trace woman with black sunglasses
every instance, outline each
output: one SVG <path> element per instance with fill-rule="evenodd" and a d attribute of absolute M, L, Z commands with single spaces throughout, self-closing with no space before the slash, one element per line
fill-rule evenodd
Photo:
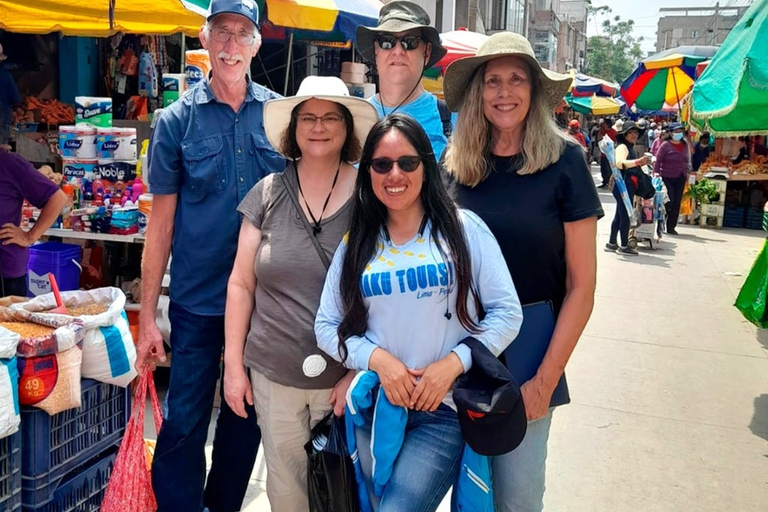
<path fill-rule="evenodd" d="M 522 320 L 519 300 L 497 243 L 484 223 L 475 214 L 457 209 L 444 190 L 429 140 L 421 126 L 409 116 L 394 113 L 376 123 L 365 142 L 353 198 L 350 228 L 329 269 L 314 327 L 320 348 L 347 367 L 363 371 L 354 382 L 369 381 L 373 371 L 381 385 L 373 407 L 360 413 L 364 420 L 355 430 L 360 464 L 365 478 L 363 498 L 370 498 L 375 511 L 434 511 L 458 474 L 463 442 L 451 390 L 456 379 L 472 365 L 470 349 L 459 342 L 471 334 L 497 355 L 515 338 Z M 382 441 L 382 422 L 388 422 L 384 437 L 402 433 L 402 448 L 384 450 L 388 460 L 372 459 L 371 440 Z M 356 383 L 347 396 L 357 396 Z"/>

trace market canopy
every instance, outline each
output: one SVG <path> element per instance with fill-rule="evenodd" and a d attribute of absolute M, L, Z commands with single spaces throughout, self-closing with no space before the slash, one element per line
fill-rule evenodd
<path fill-rule="evenodd" d="M 590 97 L 594 95 L 605 97 L 613 97 L 617 95 L 619 91 L 619 85 L 602 79 L 590 76 L 570 70 L 570 75 L 574 78 L 569 91 L 574 97 Z"/>
<path fill-rule="evenodd" d="M 44 34 L 54 32 L 61 32 L 66 35 L 77 36 L 105 37 L 118 32 L 160 35 L 169 35 L 180 31 L 196 37 L 204 19 L 201 15 L 185 8 L 179 0 L 114 0 L 113 22 L 110 26 L 110 0 L 0 0 L 0 29 L 18 33 Z"/>
<path fill-rule="evenodd" d="M 440 40 L 441 44 L 447 51 L 446 55 L 439 61 L 434 66 L 444 68 L 456 60 L 466 57 L 474 57 L 482 44 L 487 40 L 489 36 L 464 29 L 451 31 L 440 34 Z"/>
<path fill-rule="evenodd" d="M 768 0 L 755 0 L 726 38 L 722 46 L 694 86 L 689 107 L 691 122 L 716 134 L 727 136 L 756 135 L 768 135 Z"/>
<path fill-rule="evenodd" d="M 668 106 L 676 106 L 679 110 L 679 105 L 682 99 L 693 87 L 696 65 L 715 55 L 718 47 L 702 46 L 685 46 L 668 50 L 652 56 L 642 61 L 632 74 L 624 82 L 621 87 L 621 94 L 629 107 L 635 105 L 638 109 L 647 110 L 658 110 Z"/>
<path fill-rule="evenodd" d="M 266 20 L 272 25 L 283 28 L 300 30 L 320 34 L 308 36 L 320 38 L 323 33 L 336 35 L 333 40 L 341 39 L 355 41 L 357 27 L 361 25 L 366 26 L 375 26 L 378 21 L 378 14 L 384 4 L 378 0 L 257 0 L 263 19 L 266 7 Z M 204 14 L 209 11 L 210 0 L 176 0 L 182 2 L 184 6 L 192 11 Z"/>
<path fill-rule="evenodd" d="M 569 92 L 565 98 L 565 102 L 576 112 L 586 115 L 602 116 L 607 115 L 615 115 L 620 113 L 626 109 L 626 104 L 619 98 L 615 98 L 595 95 L 589 96 L 575 96 Z"/>

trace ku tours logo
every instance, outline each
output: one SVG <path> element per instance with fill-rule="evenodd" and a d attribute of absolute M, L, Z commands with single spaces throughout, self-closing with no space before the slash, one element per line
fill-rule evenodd
<path fill-rule="evenodd" d="M 435 295 L 448 295 L 448 286 L 453 286 L 454 282 L 453 271 L 453 265 L 450 263 L 426 264 L 394 271 L 372 272 L 366 272 L 361 276 L 360 285 L 365 298 L 386 295 L 391 295 L 394 291 L 401 294 L 417 292 L 417 300 Z M 388 261 L 380 255 L 379 260 Z"/>

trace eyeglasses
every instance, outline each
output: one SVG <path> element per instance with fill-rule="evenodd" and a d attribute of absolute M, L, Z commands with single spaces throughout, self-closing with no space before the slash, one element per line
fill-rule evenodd
<path fill-rule="evenodd" d="M 343 121 L 343 117 L 339 114 L 330 113 L 320 117 L 310 114 L 299 114 L 297 117 L 298 121 L 302 126 L 310 128 L 315 127 L 318 119 L 324 127 L 334 127 Z"/>
<path fill-rule="evenodd" d="M 227 43 L 234 36 L 237 43 L 243 46 L 249 46 L 253 44 L 255 38 L 253 33 L 242 32 L 236 33 L 230 31 L 222 28 L 216 28 L 211 31 L 211 36 L 213 40 L 223 43 Z"/>
<path fill-rule="evenodd" d="M 412 51 L 416 49 L 421 45 L 422 39 L 420 36 L 413 35 L 409 36 L 398 37 L 391 35 L 384 34 L 376 36 L 375 40 L 382 50 L 392 50 L 399 41 L 403 49 L 407 51 Z"/>
<path fill-rule="evenodd" d="M 419 166 L 422 160 L 417 156 L 403 156 L 395 160 L 386 157 L 371 159 L 371 167 L 377 174 L 386 174 L 392 170 L 394 162 L 396 163 L 401 171 L 410 173 L 415 171 Z"/>

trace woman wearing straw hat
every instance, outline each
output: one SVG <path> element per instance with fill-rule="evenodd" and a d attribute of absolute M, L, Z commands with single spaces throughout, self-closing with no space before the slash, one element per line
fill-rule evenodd
<path fill-rule="evenodd" d="M 572 78 L 540 68 L 528 40 L 517 34 L 505 32 L 492 35 L 479 49 L 475 57 L 460 59 L 447 68 L 444 85 L 446 100 L 451 109 L 459 112 L 458 122 L 445 157 L 446 172 L 456 182 L 455 193 L 459 205 L 475 212 L 484 220 L 498 240 L 523 305 L 546 301 L 552 303 L 557 325 L 535 377 L 521 385 L 529 421 L 528 431 L 522 444 L 513 452 L 493 459 L 493 486 L 497 511 L 528 512 L 542 510 L 547 442 L 551 420 L 551 398 L 572 352 L 591 314 L 594 299 L 596 267 L 596 225 L 603 212 L 581 148 L 556 125 L 553 112 L 568 89 Z"/>
<path fill-rule="evenodd" d="M 357 173 L 352 164 L 359 160 L 362 142 L 378 117 L 373 106 L 364 100 L 350 96 L 344 83 L 336 77 L 307 77 L 301 84 L 296 96 L 267 102 L 264 113 L 267 138 L 290 162 L 284 172 L 271 175 L 258 182 L 238 207 L 246 219 L 242 224 L 235 263 L 229 280 L 226 311 L 224 396 L 234 412 L 245 417 L 244 400 L 255 405 L 261 430 L 268 472 L 267 493 L 272 509 L 277 512 L 300 512 L 308 510 L 305 443 L 310 439 L 310 429 L 332 410 L 338 415 L 343 414 L 346 390 L 352 377 L 343 366 L 318 349 L 313 328 L 328 265 L 348 226 L 352 195 Z"/>

